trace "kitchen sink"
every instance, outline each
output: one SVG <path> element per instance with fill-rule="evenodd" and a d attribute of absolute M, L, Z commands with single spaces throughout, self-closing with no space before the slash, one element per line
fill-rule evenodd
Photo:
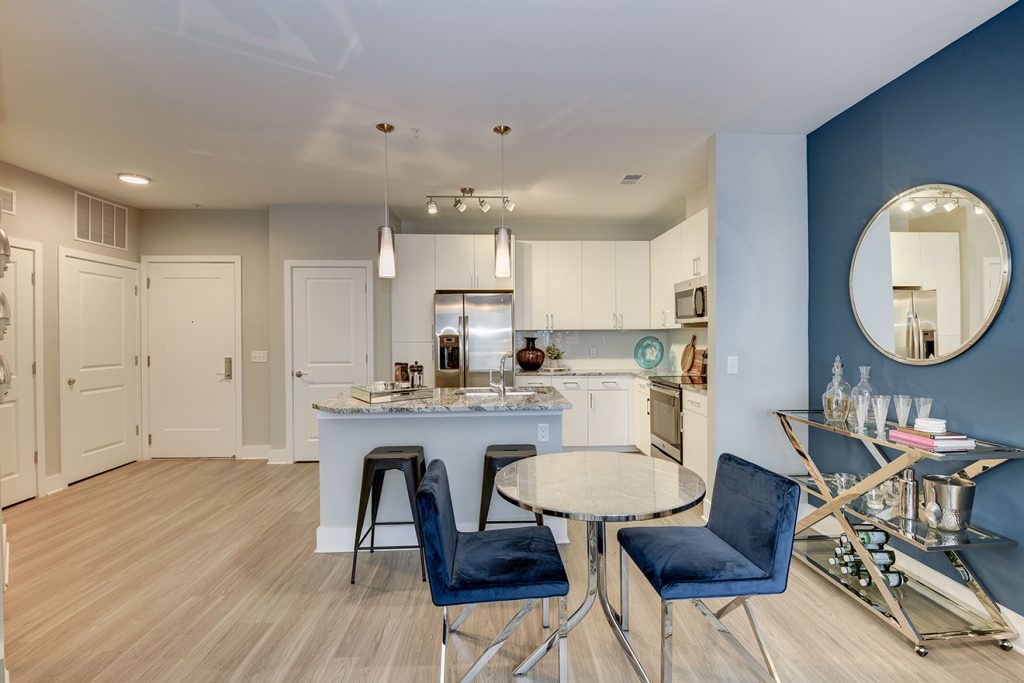
<path fill-rule="evenodd" d="M 455 392 L 458 395 L 473 398 L 496 398 L 500 395 L 497 390 L 485 387 L 471 387 L 459 389 Z M 509 388 L 505 392 L 505 397 L 514 397 L 529 396 L 538 393 L 532 390 L 514 389 Z"/>

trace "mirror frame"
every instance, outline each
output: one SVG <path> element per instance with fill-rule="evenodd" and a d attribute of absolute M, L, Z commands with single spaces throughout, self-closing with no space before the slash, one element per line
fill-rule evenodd
<path fill-rule="evenodd" d="M 968 190 L 955 185 L 940 183 L 930 183 L 909 188 L 892 198 L 876 211 L 866 225 L 858 240 L 851 260 L 849 280 L 849 292 L 851 308 L 860 331 L 873 347 L 887 357 L 901 363 L 918 366 L 935 365 L 952 359 L 971 349 L 989 329 L 1001 310 L 1007 296 L 1012 266 L 1010 253 L 1006 234 L 997 216 L 988 204 Z M 935 358 L 925 359 L 912 359 L 899 356 L 881 347 L 865 329 L 858 312 L 854 296 L 854 270 L 861 247 L 867 233 L 881 214 L 902 201 L 905 197 L 925 191 L 956 193 L 973 203 L 981 205 L 986 209 L 995 230 L 1002 264 L 1000 286 L 993 306 L 977 331 L 954 351 Z"/>

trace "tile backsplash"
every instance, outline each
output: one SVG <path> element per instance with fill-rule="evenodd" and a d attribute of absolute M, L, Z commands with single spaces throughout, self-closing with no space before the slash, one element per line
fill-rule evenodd
<path fill-rule="evenodd" d="M 635 344 L 644 336 L 655 336 L 665 345 L 665 357 L 660 367 L 666 374 L 677 372 L 683 348 L 689 342 L 691 334 L 698 334 L 698 346 L 706 346 L 706 328 L 688 328 L 684 330 L 665 330 L 643 331 L 610 330 L 596 331 L 592 330 L 516 331 L 515 346 L 517 350 L 525 346 L 524 336 L 537 336 L 537 346 L 542 349 L 553 342 L 563 350 L 563 362 L 571 368 L 594 368 L 625 369 L 638 367 L 633 357 Z"/>

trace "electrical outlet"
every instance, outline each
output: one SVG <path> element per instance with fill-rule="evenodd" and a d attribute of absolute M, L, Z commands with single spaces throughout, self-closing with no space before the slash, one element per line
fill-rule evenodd
<path fill-rule="evenodd" d="M 738 374 L 738 356 L 727 356 L 727 374 Z"/>
<path fill-rule="evenodd" d="M 590 356 L 592 358 L 596 358 L 598 353 L 598 349 L 596 346 L 592 346 L 589 350 Z"/>
<path fill-rule="evenodd" d="M 251 362 L 256 363 L 268 363 L 268 352 L 264 350 L 252 350 L 251 353 Z"/>
<path fill-rule="evenodd" d="M 537 442 L 549 442 L 549 424 L 538 424 L 537 433 Z"/>

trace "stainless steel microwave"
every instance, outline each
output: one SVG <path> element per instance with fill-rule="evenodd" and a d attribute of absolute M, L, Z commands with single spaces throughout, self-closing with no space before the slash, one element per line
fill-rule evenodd
<path fill-rule="evenodd" d="M 708 320 L 708 276 L 703 276 L 675 284 L 675 321 L 683 325 L 692 324 L 706 324 Z"/>

